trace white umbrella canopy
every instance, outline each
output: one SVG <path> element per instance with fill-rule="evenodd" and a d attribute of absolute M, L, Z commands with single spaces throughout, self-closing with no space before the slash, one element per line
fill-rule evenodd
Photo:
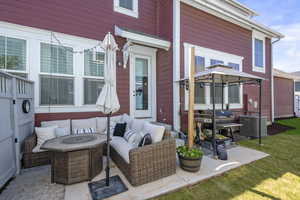
<path fill-rule="evenodd" d="M 111 114 L 117 112 L 120 108 L 119 100 L 118 99 L 116 87 L 116 51 L 118 50 L 118 46 L 112 34 L 108 33 L 105 37 L 102 43 L 102 47 L 105 51 L 104 68 L 104 85 L 96 103 L 97 108 L 103 113 L 106 114 Z"/>

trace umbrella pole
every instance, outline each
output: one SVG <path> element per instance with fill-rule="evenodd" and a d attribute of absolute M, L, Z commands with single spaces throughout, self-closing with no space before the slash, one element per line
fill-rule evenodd
<path fill-rule="evenodd" d="M 106 173 L 106 186 L 109 186 L 110 182 L 109 184 L 109 177 L 110 169 L 109 164 L 110 166 L 110 143 L 109 145 L 110 139 L 110 118 L 111 114 L 110 112 L 107 116 L 107 157 L 106 155 L 107 160 Z"/>

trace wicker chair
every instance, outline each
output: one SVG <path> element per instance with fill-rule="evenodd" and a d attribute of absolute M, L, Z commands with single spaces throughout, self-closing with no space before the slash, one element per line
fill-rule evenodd
<path fill-rule="evenodd" d="M 24 140 L 24 146 L 23 163 L 23 167 L 25 168 L 29 168 L 44 165 L 50 164 L 51 162 L 51 153 L 47 151 L 39 152 L 32 152 L 33 148 L 36 146 L 37 142 L 37 137 L 35 133 L 31 135 Z"/>
<path fill-rule="evenodd" d="M 171 137 L 170 133 L 166 131 L 164 137 L 162 141 L 154 144 L 148 145 L 130 150 L 129 155 L 129 159 L 130 163 L 127 163 L 118 153 L 112 146 L 111 148 L 111 158 L 129 181 L 133 186 L 136 186 L 151 182 L 171 175 L 176 173 L 176 146 L 175 139 Z"/>

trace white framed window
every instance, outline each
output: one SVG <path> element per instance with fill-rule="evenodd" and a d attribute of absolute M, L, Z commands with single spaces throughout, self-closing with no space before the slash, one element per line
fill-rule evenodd
<path fill-rule="evenodd" d="M 24 78 L 27 78 L 27 67 L 26 69 L 27 61 L 27 42 L 26 40 L 12 37 L 1 36 L 0 34 L 0 69 L 1 69 L 12 74 L 20 76 Z"/>
<path fill-rule="evenodd" d="M 96 52 L 96 60 L 98 61 L 94 61 L 93 56 L 93 52 L 89 51 L 85 51 L 84 54 L 84 67 L 83 88 L 84 92 L 83 97 L 84 97 L 83 102 L 84 105 L 95 105 L 98 97 L 104 85 L 104 58 L 105 54 L 102 52 Z"/>
<path fill-rule="evenodd" d="M 40 45 L 40 81 L 39 79 L 40 87 L 40 106 L 55 105 L 74 105 L 74 87 L 73 64 L 73 48 L 65 46 L 60 46 L 52 44 L 45 43 L 41 42 Z"/>
<path fill-rule="evenodd" d="M 114 11 L 117 12 L 130 16 L 137 18 L 138 18 L 139 13 L 138 12 L 138 0 L 114 0 Z"/>
<path fill-rule="evenodd" d="M 253 31 L 252 36 L 252 53 L 253 61 L 252 59 L 253 65 L 253 71 L 258 72 L 265 73 L 265 55 L 266 57 L 265 50 L 265 35 L 256 31 Z"/>
<path fill-rule="evenodd" d="M 184 47 L 185 57 L 184 56 L 185 64 L 185 77 L 189 77 L 190 63 L 191 47 L 196 47 L 195 52 L 196 56 L 195 57 L 196 68 L 195 70 L 197 73 L 199 69 L 203 70 L 207 67 L 213 65 L 219 64 L 223 64 L 229 66 L 238 71 L 242 71 L 243 65 L 243 57 L 215 50 L 193 45 L 188 43 L 184 43 Z M 231 109 L 237 109 L 242 108 L 243 104 L 243 89 L 242 85 L 225 85 L 222 90 L 222 86 L 217 84 L 216 87 L 216 108 L 221 110 L 222 98 L 222 94 L 223 92 L 223 96 L 224 108 L 225 104 L 229 104 Z M 212 108 L 211 100 L 212 98 L 212 88 L 208 85 L 204 85 L 200 83 L 195 83 L 195 109 L 198 110 Z M 186 89 L 185 94 L 185 109 L 188 110 L 188 92 Z"/>

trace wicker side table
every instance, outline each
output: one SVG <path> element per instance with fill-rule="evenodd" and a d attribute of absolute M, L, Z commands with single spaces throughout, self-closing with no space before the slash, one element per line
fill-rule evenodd
<path fill-rule="evenodd" d="M 103 146 L 106 138 L 102 135 L 94 134 L 90 134 L 86 135 L 74 135 L 57 138 L 50 140 L 43 144 L 42 149 L 45 149 L 51 152 L 51 182 L 63 184 L 72 184 L 90 180 L 94 178 L 98 174 L 102 171 L 103 167 L 102 154 L 103 156 Z"/>

